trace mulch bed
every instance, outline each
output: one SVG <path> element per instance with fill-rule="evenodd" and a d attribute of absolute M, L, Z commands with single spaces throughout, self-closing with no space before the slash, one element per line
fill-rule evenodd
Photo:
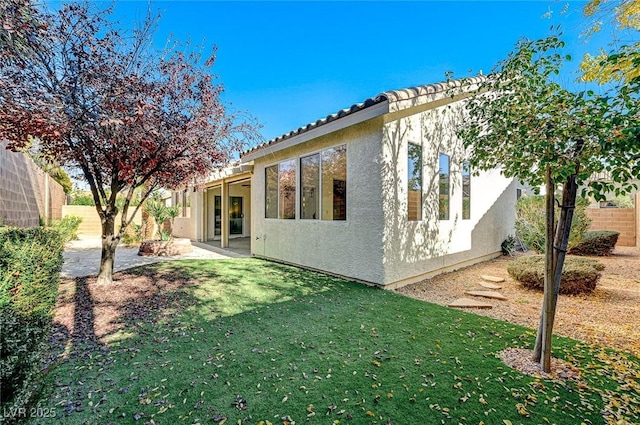
<path fill-rule="evenodd" d="M 640 356 L 640 326 L 638 326 L 638 312 L 640 308 L 640 252 L 639 248 L 617 247 L 612 256 L 595 258 L 606 266 L 596 289 L 592 293 L 573 296 L 569 295 L 560 295 L 558 303 L 554 333 L 590 343 L 594 343 L 628 352 L 636 356 Z M 505 269 L 511 257 L 500 258 L 446 274 L 398 289 L 396 292 L 415 298 L 445 306 L 456 299 L 464 296 L 464 290 L 482 289 L 479 284 L 481 275 L 491 275 L 506 278 L 500 291 L 509 300 L 503 301 L 482 299 L 491 304 L 494 308 L 467 310 L 473 313 L 507 321 L 537 329 L 542 301 L 542 292 L 527 289 L 511 278 Z"/>

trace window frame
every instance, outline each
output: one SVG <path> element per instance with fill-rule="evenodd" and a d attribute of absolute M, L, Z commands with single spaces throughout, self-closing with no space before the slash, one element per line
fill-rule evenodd
<path fill-rule="evenodd" d="M 463 161 L 461 167 L 462 189 L 462 213 L 461 215 L 463 220 L 469 220 L 471 216 L 471 179 L 472 175 L 470 165 L 468 161 Z M 465 183 L 465 176 L 468 179 Z M 467 200 L 466 207 L 465 206 L 465 200 Z M 466 185 L 466 191 L 464 190 Z"/>
<path fill-rule="evenodd" d="M 445 153 L 439 152 L 438 159 L 438 212 L 439 212 L 438 217 L 440 221 L 446 221 L 450 219 L 451 181 L 451 156 Z M 441 161 L 442 163 L 442 157 L 447 157 L 447 168 L 445 185 L 446 189 L 446 193 L 443 193 L 443 177 Z M 443 205 L 446 205 L 446 209 L 443 211 Z M 445 198 L 441 197 L 445 194 Z"/>
<path fill-rule="evenodd" d="M 407 221 L 422 221 L 424 216 L 423 211 L 423 200 L 424 178 L 423 144 L 408 142 L 407 145 Z M 412 178 L 411 171 L 413 168 L 415 175 L 416 163 L 410 164 L 410 161 L 412 157 L 410 153 L 411 151 L 410 145 L 412 145 L 419 149 L 419 156 L 418 160 L 419 170 L 419 190 L 411 190 L 411 184 Z M 419 192 L 417 207 L 416 216 L 412 218 L 411 209 L 411 192 Z"/>
<path fill-rule="evenodd" d="M 347 204 L 348 206 L 347 198 L 348 194 L 347 185 L 347 177 L 348 169 L 347 165 L 348 157 L 347 143 L 343 143 L 331 146 L 320 150 L 320 166 L 319 170 L 320 176 L 320 210 L 321 208 L 320 220 L 327 222 L 347 222 Z M 324 153 L 344 146 L 345 168 L 344 172 L 345 176 L 345 180 L 340 180 L 332 179 L 333 184 L 332 191 L 333 196 L 332 201 L 332 211 L 335 211 L 335 206 L 334 202 L 336 197 L 335 192 L 336 182 L 344 182 L 344 218 L 342 219 L 336 219 L 334 214 L 332 212 L 332 219 L 325 218 L 323 211 L 324 208 L 322 199 L 324 196 L 323 173 L 324 166 L 323 165 L 324 161 L 323 156 Z"/>
<path fill-rule="evenodd" d="M 300 157 L 298 158 L 300 171 L 299 175 L 300 187 L 300 201 L 299 199 L 300 217 L 301 220 L 320 220 L 322 206 L 321 205 L 322 201 L 321 190 L 321 151 L 317 151 Z M 315 204 L 316 217 L 304 217 L 304 208 L 303 204 L 305 200 L 305 196 L 303 180 L 304 179 L 303 170 L 303 160 L 317 156 L 317 174 L 316 179 L 317 183 Z"/>
<path fill-rule="evenodd" d="M 347 188 L 348 172 L 348 143 L 341 143 L 339 144 L 315 150 L 307 153 L 285 159 L 269 165 L 265 165 L 264 170 L 265 181 L 264 182 L 264 218 L 268 219 L 289 220 L 293 219 L 298 220 L 314 220 L 328 222 L 347 222 L 347 204 L 348 192 Z M 327 219 L 323 218 L 323 202 L 322 198 L 323 185 L 322 181 L 323 165 L 323 152 L 332 150 L 340 147 L 344 147 L 345 164 L 344 197 L 344 219 Z M 318 157 L 318 218 L 302 218 L 303 212 L 302 204 L 303 200 L 302 167 L 302 160 L 317 155 Z M 289 218 L 285 218 L 281 217 L 280 193 L 281 189 L 280 174 L 282 164 L 293 160 L 295 168 L 295 217 Z M 277 216 L 273 217 L 267 216 L 268 209 L 267 196 L 267 184 L 268 180 L 267 175 L 267 170 L 273 167 L 277 167 L 276 180 L 277 184 L 276 189 L 276 208 Z"/>
<path fill-rule="evenodd" d="M 264 219 L 278 219 L 279 211 L 279 163 L 274 164 L 264 167 L 265 182 L 264 186 L 265 190 L 264 197 Z M 268 170 L 275 167 L 276 171 L 275 177 L 276 175 L 275 200 L 276 203 L 275 208 L 275 216 L 269 216 L 268 214 L 270 210 L 268 207 L 268 191 L 267 187 L 268 179 Z"/>

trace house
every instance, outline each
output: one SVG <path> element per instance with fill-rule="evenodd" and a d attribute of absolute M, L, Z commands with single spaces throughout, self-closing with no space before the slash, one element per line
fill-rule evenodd
<path fill-rule="evenodd" d="M 222 248 L 235 236 L 250 237 L 250 251 L 255 256 L 310 268 L 389 288 L 394 288 L 497 256 L 504 238 L 514 233 L 515 205 L 518 183 L 505 177 L 497 170 L 475 174 L 467 167 L 465 149 L 455 135 L 455 126 L 463 117 L 463 101 L 484 77 L 477 77 L 469 80 L 435 84 L 384 93 L 246 151 L 237 165 L 213 176 L 203 192 L 195 193 L 188 237 L 202 241 L 219 238 Z"/>

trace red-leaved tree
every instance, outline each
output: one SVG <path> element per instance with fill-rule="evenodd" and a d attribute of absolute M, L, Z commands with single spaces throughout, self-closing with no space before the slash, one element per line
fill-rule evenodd
<path fill-rule="evenodd" d="M 128 32 L 120 30 L 115 22 L 109 20 L 111 9 L 93 10 L 87 1 L 65 4 L 55 13 L 44 12 L 32 7 L 28 12 L 31 20 L 47 23 L 47 30 L 28 34 L 28 49 L 8 56 L 0 71 L 0 140 L 7 139 L 10 149 L 19 150 L 35 139 L 40 150 L 64 165 L 77 168 L 90 187 L 102 225 L 102 254 L 98 279 L 100 283 L 111 283 L 116 248 L 124 231 L 140 206 L 131 206 L 136 188 L 142 188 L 141 201 L 159 187 L 178 188 L 205 176 L 228 161 L 232 153 L 257 137 L 256 126 L 242 117 L 229 113 L 221 100 L 222 86 L 216 83 L 210 71 L 215 59 L 213 55 L 204 61 L 199 53 L 186 54 L 176 49 L 159 53 L 150 52 L 149 42 L 157 20 L 149 14 L 139 28 Z M 118 196 L 125 198 L 120 209 L 115 202 Z M 120 211 L 122 217 L 116 232 L 116 216 Z M 12 49 L 11 43 L 4 48 Z"/>

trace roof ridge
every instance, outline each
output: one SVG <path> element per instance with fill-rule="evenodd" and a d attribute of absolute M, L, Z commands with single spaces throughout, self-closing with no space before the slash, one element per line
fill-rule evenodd
<path fill-rule="evenodd" d="M 389 101 L 407 100 L 416 97 L 424 95 L 440 93 L 452 88 L 457 88 L 469 85 L 477 84 L 487 80 L 487 76 L 477 76 L 473 77 L 467 77 L 459 79 L 454 79 L 441 82 L 395 90 L 386 91 L 380 95 L 386 96 Z"/>
<path fill-rule="evenodd" d="M 255 151 L 291 138 L 316 128 L 383 102 L 394 102 L 402 100 L 406 100 L 424 95 L 440 93 L 452 88 L 476 84 L 486 81 L 487 77 L 483 76 L 471 77 L 412 87 L 404 89 L 387 91 L 380 93 L 374 97 L 367 98 L 362 102 L 354 104 L 347 108 L 341 110 L 284 134 L 262 143 L 241 153 L 241 157 Z"/>

